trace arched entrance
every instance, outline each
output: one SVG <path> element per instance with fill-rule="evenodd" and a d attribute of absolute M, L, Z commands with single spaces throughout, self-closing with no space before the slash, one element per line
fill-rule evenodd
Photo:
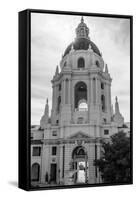
<path fill-rule="evenodd" d="M 40 165 L 38 163 L 34 163 L 32 166 L 31 171 L 31 180 L 34 181 L 39 181 L 40 169 Z"/>
<path fill-rule="evenodd" d="M 74 177 L 74 182 L 77 183 L 87 183 L 88 177 L 87 178 L 88 170 L 88 159 L 87 154 L 84 147 L 83 146 L 79 146 L 75 148 L 72 153 L 73 166 L 73 170 L 75 170 L 74 176 L 73 179 Z"/>

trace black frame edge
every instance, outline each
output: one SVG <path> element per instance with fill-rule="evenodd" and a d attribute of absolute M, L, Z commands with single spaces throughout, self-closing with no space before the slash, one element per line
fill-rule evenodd
<path fill-rule="evenodd" d="M 28 9 L 30 8 L 27 9 L 20 12 L 22 12 L 27 11 L 33 13 L 39 13 L 43 14 L 41 13 L 46 14 L 44 13 L 49 14 L 59 14 L 64 15 L 62 14 L 67 15 L 82 15 L 86 16 L 101 17 L 105 17 L 110 18 L 108 17 L 114 18 L 112 17 L 117 18 L 130 18 L 134 16 L 130 15 L 120 14 L 111 13 L 113 14 L 106 13 L 108 14 L 102 13 L 94 13 L 90 12 L 74 11 L 68 11 L 64 10 L 66 11 L 58 10 L 52 10 L 36 9 Z"/>
<path fill-rule="evenodd" d="M 20 188 L 28 191 L 30 188 L 30 169 L 29 171 L 30 165 L 30 156 L 29 149 L 30 143 L 29 139 L 30 125 L 30 108 L 29 104 L 30 94 L 30 87 L 29 83 L 30 69 L 29 70 L 30 62 L 30 50 L 29 52 L 30 31 L 29 18 L 30 14 L 28 10 L 24 10 L 26 11 L 19 12 L 19 17 L 18 21 L 19 23 L 19 31 L 18 29 L 19 37 L 19 138 L 19 144 L 18 148 L 19 152 L 18 165 L 19 165 L 18 178 L 18 187 Z"/>
<path fill-rule="evenodd" d="M 131 152 L 130 156 L 131 166 L 131 184 L 133 184 L 133 16 L 130 16 L 130 130 L 131 134 L 130 138 Z"/>

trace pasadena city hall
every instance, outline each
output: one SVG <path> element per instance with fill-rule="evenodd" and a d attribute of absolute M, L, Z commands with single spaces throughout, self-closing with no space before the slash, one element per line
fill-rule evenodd
<path fill-rule="evenodd" d="M 101 53 L 98 48 L 89 36 L 89 29 L 85 23 L 83 17 L 76 29 L 76 38 L 66 49 L 60 62 L 60 73 L 57 65 L 56 71 L 51 82 L 52 84 L 52 103 L 51 116 L 49 116 L 49 110 L 48 99 L 47 97 L 44 113 L 40 121 L 40 126 L 31 126 L 31 184 L 40 186 L 59 185 L 91 184 L 102 183 L 101 175 L 98 168 L 94 164 L 95 160 L 100 158 L 101 154 L 101 142 L 103 139 L 107 139 L 113 134 L 118 132 L 124 127 L 124 119 L 120 112 L 119 108 L 118 97 L 115 98 L 115 106 L 114 110 L 111 101 L 111 86 L 112 80 L 108 70 L 108 66 L 104 61 Z"/>

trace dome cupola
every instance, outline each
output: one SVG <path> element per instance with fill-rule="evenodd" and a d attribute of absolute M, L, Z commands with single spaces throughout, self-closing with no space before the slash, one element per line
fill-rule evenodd
<path fill-rule="evenodd" d="M 88 35 L 89 35 L 89 29 L 85 23 L 84 24 L 84 20 L 82 16 L 81 21 L 77 28 L 76 29 L 76 38 L 78 39 L 79 38 L 83 38 L 90 39 Z"/>
<path fill-rule="evenodd" d="M 75 41 L 70 44 L 69 44 L 64 53 L 64 57 L 65 56 L 72 50 L 70 49 L 77 50 L 89 50 L 87 49 L 91 48 L 93 52 L 100 56 L 101 56 L 101 54 L 97 46 L 90 40 L 89 35 L 89 29 L 85 23 L 84 24 L 84 20 L 82 16 L 81 19 L 81 21 L 77 27 L 76 30 L 76 36 Z"/>

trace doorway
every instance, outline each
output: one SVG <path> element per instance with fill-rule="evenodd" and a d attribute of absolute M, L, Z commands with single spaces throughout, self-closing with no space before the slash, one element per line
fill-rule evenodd
<path fill-rule="evenodd" d="M 50 174 L 50 180 L 52 183 L 56 183 L 57 167 L 57 164 L 55 163 L 51 163 Z"/>
<path fill-rule="evenodd" d="M 88 177 L 88 163 L 87 154 L 82 146 L 80 146 L 76 147 L 73 151 L 72 155 L 73 161 L 73 169 L 75 170 L 74 179 L 75 184 L 86 183 L 87 183 Z"/>

